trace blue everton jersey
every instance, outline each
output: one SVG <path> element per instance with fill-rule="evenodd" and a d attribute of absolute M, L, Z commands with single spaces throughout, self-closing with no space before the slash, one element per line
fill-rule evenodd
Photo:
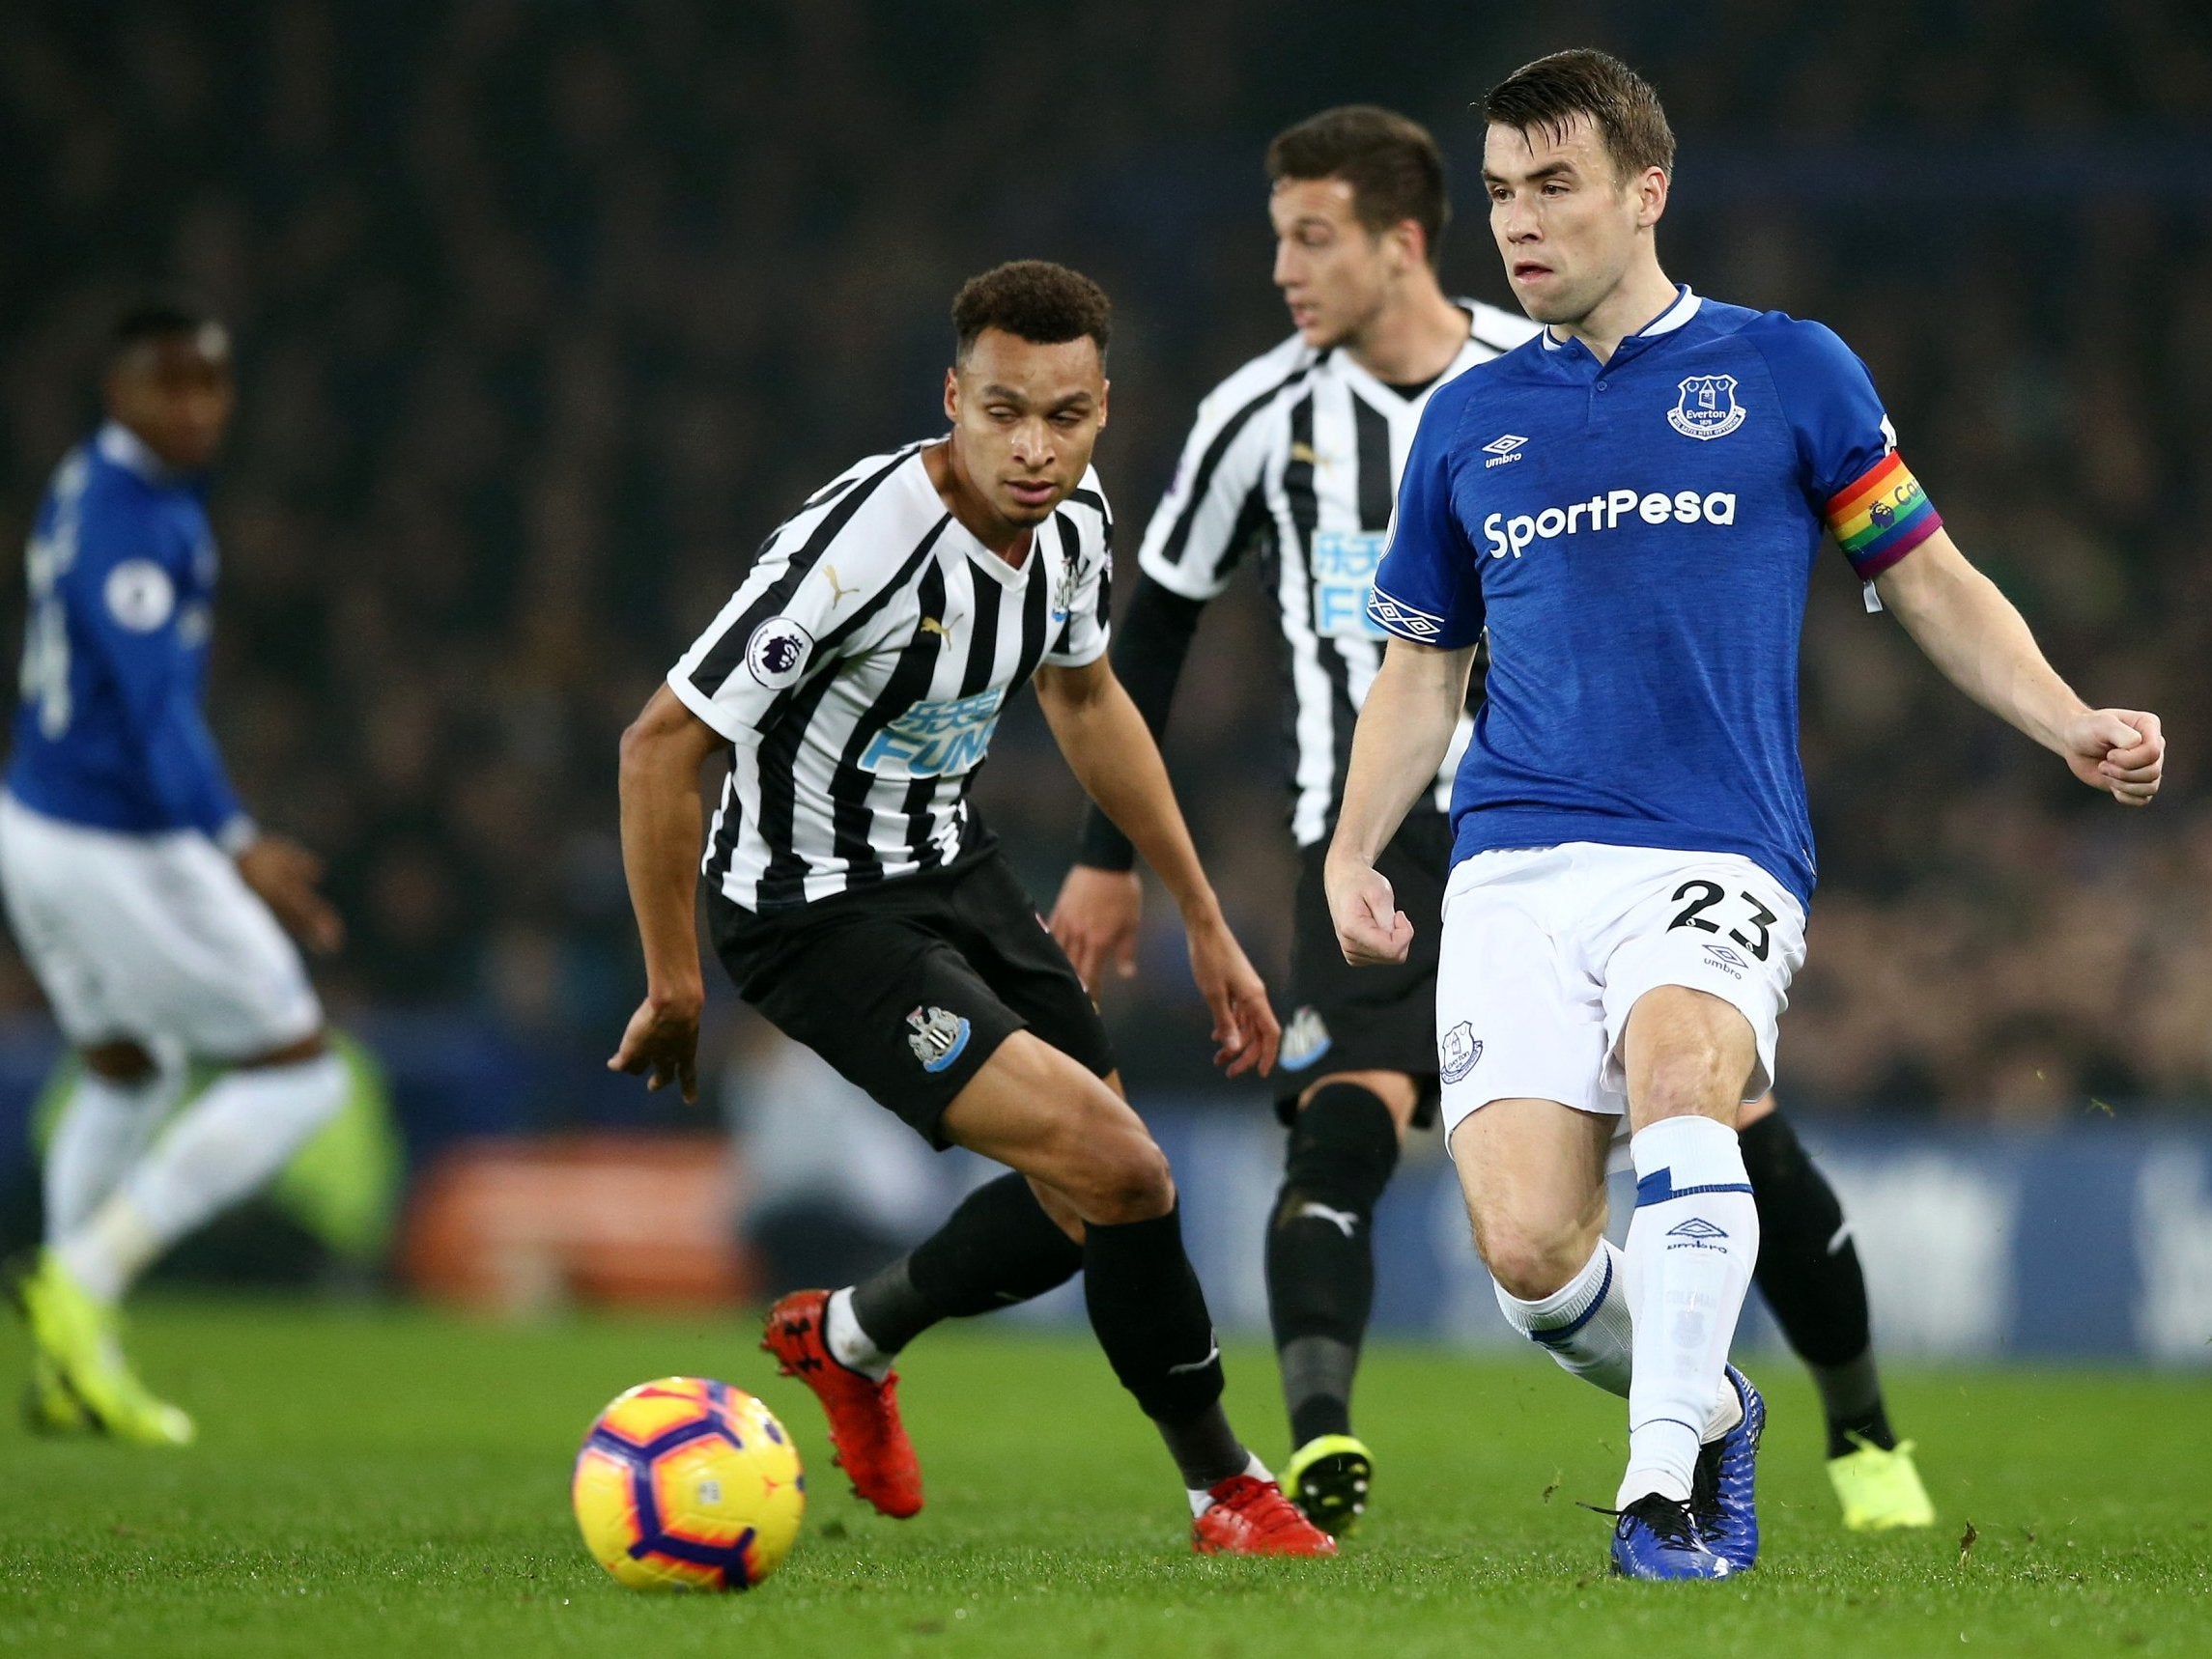
<path fill-rule="evenodd" d="M 1807 585 L 1825 529 L 1833 529 L 1859 575 L 1870 579 L 1929 536 L 1941 521 L 1894 450 L 1891 431 L 1865 367 L 1824 325 L 1705 300 L 1683 287 L 1672 306 L 1601 364 L 1583 345 L 1544 335 L 1441 387 L 1430 401 L 1404 472 L 1392 540 L 1376 573 L 1370 615 L 1393 635 L 1446 649 L 1469 647 L 1489 631 L 1488 696 L 1454 786 L 1455 859 L 1482 851 L 1581 841 L 1745 855 L 1808 901 L 1816 870 L 1798 746 L 1799 642 Z"/>
<path fill-rule="evenodd" d="M 217 556 L 197 483 L 171 475 L 129 431 L 111 423 L 62 461 L 42 504 L 26 554 L 29 601 L 20 691 L 6 786 L 25 806 L 64 821 L 132 833 L 194 829 L 224 839 L 244 823 L 202 711 Z"/>

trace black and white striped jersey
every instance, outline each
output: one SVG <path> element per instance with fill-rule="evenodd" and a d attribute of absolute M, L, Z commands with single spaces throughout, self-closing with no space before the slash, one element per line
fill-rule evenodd
<path fill-rule="evenodd" d="M 1139 561 L 1147 576 L 1184 598 L 1208 602 L 1225 590 L 1239 560 L 1257 547 L 1275 593 L 1289 660 L 1293 836 L 1304 847 L 1326 835 L 1342 790 L 1356 714 L 1379 666 L 1386 636 L 1366 618 L 1367 596 L 1386 540 L 1399 476 L 1426 403 L 1434 386 L 1522 343 L 1538 330 L 1526 318 L 1460 298 L 1471 321 L 1468 342 L 1437 380 L 1408 393 L 1381 382 L 1342 350 L 1317 351 L 1295 336 L 1236 371 L 1203 401 L 1172 483 L 1147 528 Z M 1434 806 L 1443 811 L 1472 723 L 1463 717 L 1432 791 Z"/>
<path fill-rule="evenodd" d="M 966 797 L 1004 706 L 1042 663 L 1082 667 L 1108 647 L 1111 518 L 1094 470 L 1036 532 L 1019 569 L 983 547 L 944 507 L 917 445 L 861 462 L 813 496 L 762 546 L 732 598 L 667 676 L 673 693 L 733 746 L 732 769 L 714 818 L 702 869 L 734 904 L 756 912 L 787 911 L 845 890 L 939 867 L 979 841 Z"/>

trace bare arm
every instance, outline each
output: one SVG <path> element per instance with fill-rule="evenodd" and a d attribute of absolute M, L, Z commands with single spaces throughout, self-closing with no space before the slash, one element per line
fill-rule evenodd
<path fill-rule="evenodd" d="M 1325 867 L 1325 884 L 1341 947 L 1353 966 L 1404 961 L 1413 932 L 1409 920 L 1396 909 L 1390 885 L 1374 864 L 1416 800 L 1432 785 L 1462 711 L 1476 648 L 1472 646 L 1447 651 L 1393 637 L 1364 704 L 1355 729 L 1345 792 Z"/>
<path fill-rule="evenodd" d="M 1142 885 L 1133 868 L 1133 847 L 1095 805 L 1087 816 L 1081 851 L 1064 879 L 1050 917 L 1051 930 L 1085 982 L 1096 994 L 1101 970 L 1110 963 L 1123 980 L 1135 975 L 1135 952 L 1142 917 Z M 1134 595 L 1114 631 L 1111 655 L 1115 675 L 1158 743 L 1167 721 L 1176 689 L 1205 604 L 1172 591 L 1149 576 L 1140 576 Z"/>
<path fill-rule="evenodd" d="M 696 1045 L 704 994 L 695 928 L 695 893 L 705 817 L 698 773 L 705 759 L 726 742 L 662 685 L 621 739 L 619 782 L 621 840 L 626 877 L 641 943 L 647 978 L 646 997 L 631 1019 L 610 1069 L 645 1076 L 652 1090 L 676 1082 L 687 1101 L 696 1099 Z"/>
<path fill-rule="evenodd" d="M 2018 611 L 1990 579 L 1970 563 L 1941 528 L 1874 583 L 1881 598 L 1938 669 L 1971 699 L 2063 759 L 2077 777 L 2125 805 L 2143 806 L 2157 794 L 2166 744 L 2157 716 L 2136 710 L 2089 708 L 2049 665 Z"/>
<path fill-rule="evenodd" d="M 1214 1038 L 1222 1047 L 1217 1058 L 1233 1077 L 1256 1066 L 1263 1076 L 1272 1068 L 1280 1029 L 1261 980 L 1230 932 L 1200 862 L 1152 735 L 1104 658 L 1079 668 L 1044 666 L 1035 680 L 1039 701 L 1058 745 L 1087 793 L 1156 872 L 1180 909 L 1189 938 L 1194 975 L 1214 1016 Z"/>

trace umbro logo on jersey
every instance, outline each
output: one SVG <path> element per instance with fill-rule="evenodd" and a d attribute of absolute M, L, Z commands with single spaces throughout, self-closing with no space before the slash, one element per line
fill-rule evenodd
<path fill-rule="evenodd" d="M 1517 435 L 1507 434 L 1481 447 L 1493 458 L 1485 463 L 1486 469 L 1518 462 L 1522 457 L 1517 453 L 1527 441 L 1525 437 Z"/>
<path fill-rule="evenodd" d="M 1691 1217 L 1668 1230 L 1667 1236 L 1698 1241 L 1725 1238 L 1729 1236 L 1724 1229 L 1701 1218 Z"/>

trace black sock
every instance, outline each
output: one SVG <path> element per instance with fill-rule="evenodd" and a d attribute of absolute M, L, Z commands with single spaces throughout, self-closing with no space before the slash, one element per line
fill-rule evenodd
<path fill-rule="evenodd" d="M 1250 1457 L 1230 1428 L 1218 1403 L 1224 1386 L 1219 1351 L 1202 1289 L 1183 1250 L 1177 1209 L 1162 1216 L 1134 1223 L 1087 1226 L 1083 1256 L 1086 1301 L 1094 1333 L 1119 1379 L 1159 1427 L 1188 1487 L 1202 1490 L 1244 1470 Z"/>
<path fill-rule="evenodd" d="M 1332 1083 L 1318 1090 L 1296 1118 L 1290 1134 L 1284 1182 L 1269 1223 L 1264 1256 L 1271 1320 L 1294 1447 L 1321 1435 L 1349 1433 L 1350 1388 L 1374 1296 L 1372 1216 L 1399 1158 L 1398 1129 L 1386 1106 L 1371 1090 L 1347 1083 Z"/>
<path fill-rule="evenodd" d="M 940 1319 L 980 1314 L 1040 1296 L 1066 1281 L 1083 1265 L 1083 1249 L 1049 1219 L 1023 1175 L 1010 1172 L 971 1192 L 941 1227 L 907 1255 L 853 1287 L 852 1308 L 857 1324 L 881 1352 L 893 1355 Z"/>
<path fill-rule="evenodd" d="M 1760 1221 L 1761 1240 L 1754 1279 L 1794 1350 L 1807 1365 L 1823 1396 L 1830 1458 L 1851 1451 L 1856 1435 L 1886 1450 L 1896 1445 L 1886 1413 L 1871 1350 L 1871 1333 L 1863 1275 L 1836 1195 L 1778 1111 L 1741 1131 L 1739 1139 Z"/>

